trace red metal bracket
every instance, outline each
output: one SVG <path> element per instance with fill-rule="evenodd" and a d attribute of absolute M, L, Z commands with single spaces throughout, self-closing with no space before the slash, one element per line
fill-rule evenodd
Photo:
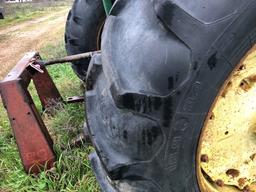
<path fill-rule="evenodd" d="M 19 151 L 25 171 L 29 173 L 38 174 L 43 167 L 48 169 L 52 167 L 55 160 L 55 155 L 53 149 L 53 142 L 41 117 L 37 110 L 30 94 L 28 91 L 28 86 L 31 80 L 33 80 L 43 108 L 45 108 L 49 105 L 51 105 L 53 101 L 62 101 L 62 98 L 55 85 L 48 73 L 45 67 L 33 64 L 35 60 L 40 57 L 38 53 L 32 52 L 26 54 L 17 64 L 0 84 L 0 91 L 3 102 L 8 114 Z"/>

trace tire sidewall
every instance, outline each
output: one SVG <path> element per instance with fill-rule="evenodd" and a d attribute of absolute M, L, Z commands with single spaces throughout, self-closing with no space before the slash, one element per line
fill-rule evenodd
<path fill-rule="evenodd" d="M 203 60 L 204 66 L 203 64 L 194 77 L 188 85 L 188 88 L 182 99 L 181 103 L 177 109 L 176 114 L 177 114 L 174 118 L 172 124 L 174 126 L 167 141 L 170 141 L 169 145 L 172 150 L 166 150 L 171 151 L 170 155 L 174 163 L 172 169 L 174 169 L 169 176 L 175 181 L 173 185 L 173 191 L 186 191 L 192 192 L 200 191 L 197 180 L 196 167 L 197 150 L 201 131 L 204 126 L 204 124 L 207 120 L 215 99 L 227 82 L 227 80 L 230 75 L 236 68 L 240 61 L 256 42 L 256 26 L 255 24 L 256 16 L 254 12 L 256 5 L 254 2 L 253 8 L 248 9 L 249 11 L 244 13 L 226 31 L 223 36 L 219 38 L 208 52 Z M 216 61 L 214 69 L 211 69 L 206 63 L 214 56 Z M 185 188 L 181 190 L 181 183 Z"/>

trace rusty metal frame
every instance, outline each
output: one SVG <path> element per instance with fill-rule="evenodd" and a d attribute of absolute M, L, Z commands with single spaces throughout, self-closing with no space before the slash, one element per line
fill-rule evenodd
<path fill-rule="evenodd" d="M 53 103 L 53 101 L 62 101 L 62 98 L 53 81 L 44 66 L 40 66 L 34 65 L 34 61 L 40 58 L 39 54 L 35 52 L 30 52 L 25 55 L 17 64 L 0 84 L 0 91 L 4 106 L 6 108 L 11 125 L 16 141 L 24 168 L 27 173 L 37 174 L 43 169 L 48 169 L 53 166 L 55 159 L 55 155 L 53 149 L 53 142 L 42 119 L 40 114 L 37 109 L 29 92 L 28 87 L 32 79 L 36 89 L 43 108 L 45 108 Z"/>

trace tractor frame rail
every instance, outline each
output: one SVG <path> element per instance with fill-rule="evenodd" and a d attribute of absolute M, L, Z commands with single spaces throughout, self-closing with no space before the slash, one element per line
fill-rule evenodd
<path fill-rule="evenodd" d="M 11 125 L 16 141 L 24 169 L 27 173 L 36 174 L 43 170 L 52 168 L 56 159 L 53 148 L 53 142 L 40 114 L 37 109 L 31 96 L 28 90 L 28 87 L 32 79 L 34 84 L 43 109 L 53 105 L 59 102 L 64 102 L 59 92 L 42 61 L 39 54 L 35 52 L 29 52 L 22 58 L 4 79 L 4 80 L 0 82 L 0 91 L 4 107 L 6 108 Z M 73 96 L 75 97 L 70 97 L 66 103 L 84 102 L 82 97 Z M 78 57 L 72 56 L 65 57 L 64 60 L 78 60 L 84 58 L 79 55 Z M 81 56 L 87 57 L 91 57 L 93 53 L 88 53 Z M 58 59 L 49 63 L 53 64 L 58 63 Z"/>

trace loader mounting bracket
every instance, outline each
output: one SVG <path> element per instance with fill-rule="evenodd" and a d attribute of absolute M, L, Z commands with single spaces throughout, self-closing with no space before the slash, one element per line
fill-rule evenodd
<path fill-rule="evenodd" d="M 39 65 L 36 61 L 41 58 L 37 52 L 29 52 L 22 58 L 4 79 L 4 80 L 0 82 L 0 91 L 4 107 L 6 108 L 11 125 L 18 147 L 23 166 L 27 173 L 38 174 L 43 169 L 49 169 L 53 166 L 55 159 L 55 155 L 53 149 L 53 142 L 49 134 L 40 114 L 37 109 L 29 92 L 28 87 L 31 81 L 33 81 L 43 109 L 47 108 L 47 106 L 52 106 L 52 104 L 63 100 L 58 90 L 46 69 L 45 66 Z M 75 102 L 76 98 L 71 101 Z"/>

